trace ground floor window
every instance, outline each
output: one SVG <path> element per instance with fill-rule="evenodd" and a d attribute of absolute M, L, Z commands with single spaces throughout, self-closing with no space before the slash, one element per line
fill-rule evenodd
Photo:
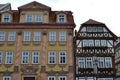
<path fill-rule="evenodd" d="M 5 76 L 4 75 L 3 80 L 11 80 L 11 77 L 9 76 Z"/>

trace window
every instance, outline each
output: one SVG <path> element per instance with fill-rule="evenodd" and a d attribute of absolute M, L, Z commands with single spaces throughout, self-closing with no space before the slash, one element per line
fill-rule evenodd
<path fill-rule="evenodd" d="M 6 54 L 6 62 L 4 63 L 8 64 L 12 64 L 13 60 L 13 52 L 11 51 L 7 51 Z"/>
<path fill-rule="evenodd" d="M 97 32 L 97 27 L 93 27 L 93 32 Z"/>
<path fill-rule="evenodd" d="M 24 41 L 30 41 L 30 38 L 31 32 L 24 32 Z"/>
<path fill-rule="evenodd" d="M 29 52 L 27 51 L 23 51 L 22 54 L 22 64 L 26 64 L 29 63 Z"/>
<path fill-rule="evenodd" d="M 9 32 L 8 42 L 9 41 L 15 41 L 15 32 Z"/>
<path fill-rule="evenodd" d="M 104 58 L 102 57 L 98 57 L 98 67 L 100 68 L 104 68 Z"/>
<path fill-rule="evenodd" d="M 95 40 L 95 46 L 98 46 L 96 47 L 100 46 L 100 40 Z"/>
<path fill-rule="evenodd" d="M 56 62 L 56 55 L 55 51 L 49 51 L 48 56 L 48 63 L 51 64 L 55 64 Z"/>
<path fill-rule="evenodd" d="M 48 76 L 48 80 L 56 80 L 55 76 Z"/>
<path fill-rule="evenodd" d="M 93 63 L 91 62 L 93 62 L 92 57 L 87 57 L 86 60 L 86 68 L 92 68 L 93 67 Z"/>
<path fill-rule="evenodd" d="M 42 15 L 36 15 L 36 22 L 42 22 Z"/>
<path fill-rule="evenodd" d="M 59 16 L 58 14 L 58 22 L 60 23 L 64 23 L 65 21 L 65 15 L 64 14 L 60 14 Z"/>
<path fill-rule="evenodd" d="M 32 54 L 32 63 L 35 64 L 39 64 L 39 59 L 40 55 L 39 51 L 33 51 Z"/>
<path fill-rule="evenodd" d="M 33 19 L 32 14 L 27 14 L 26 17 L 26 22 L 32 22 L 32 17 Z"/>
<path fill-rule="evenodd" d="M 59 80 L 67 80 L 66 77 L 67 76 L 59 76 Z"/>
<path fill-rule="evenodd" d="M 3 14 L 3 17 L 2 22 L 10 22 L 10 14 Z"/>
<path fill-rule="evenodd" d="M 3 52 L 1 50 L 0 52 L 0 65 L 2 62 L 2 56 Z"/>
<path fill-rule="evenodd" d="M 87 27 L 87 32 L 92 32 L 92 27 Z"/>
<path fill-rule="evenodd" d="M 111 57 L 105 57 L 105 67 L 108 68 L 112 68 L 112 62 Z"/>
<path fill-rule="evenodd" d="M 66 52 L 64 51 L 60 51 L 59 54 L 59 64 L 66 64 Z"/>
<path fill-rule="evenodd" d="M 49 41 L 56 41 L 56 32 L 49 32 Z"/>
<path fill-rule="evenodd" d="M 83 40 L 83 47 L 89 46 L 88 45 L 88 40 Z"/>
<path fill-rule="evenodd" d="M 89 46 L 94 46 L 94 41 L 93 40 L 89 40 Z"/>
<path fill-rule="evenodd" d="M 0 41 L 5 41 L 5 32 L 4 31 L 0 31 Z"/>
<path fill-rule="evenodd" d="M 66 32 L 59 32 L 59 41 L 66 41 Z"/>
<path fill-rule="evenodd" d="M 11 77 L 9 76 L 5 76 L 4 75 L 3 80 L 11 80 Z"/>
<path fill-rule="evenodd" d="M 103 32 L 103 28 L 102 27 L 98 27 L 98 32 Z"/>
<path fill-rule="evenodd" d="M 40 34 L 41 36 L 40 32 L 34 32 L 34 41 L 40 41 Z"/>
<path fill-rule="evenodd" d="M 85 68 L 85 58 L 84 57 L 80 57 L 78 60 L 78 67 L 81 68 Z"/>
<path fill-rule="evenodd" d="M 101 46 L 108 46 L 106 44 L 106 40 L 101 40 Z"/>

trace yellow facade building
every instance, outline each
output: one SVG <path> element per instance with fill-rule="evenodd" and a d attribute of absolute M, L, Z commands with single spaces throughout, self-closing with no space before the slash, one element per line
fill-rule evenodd
<path fill-rule="evenodd" d="M 18 7 L 18 10 L 11 10 L 11 6 L 10 3 L 4 4 L 0 4 L 0 80 L 74 80 L 74 76 L 73 49 L 73 31 L 75 27 L 75 25 L 71 11 L 52 11 L 51 8 L 43 4 L 33 1 L 33 2 L 26 4 L 22 6 Z"/>

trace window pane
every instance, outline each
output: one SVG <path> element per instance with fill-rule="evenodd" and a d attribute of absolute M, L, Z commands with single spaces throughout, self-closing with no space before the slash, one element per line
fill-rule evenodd
<path fill-rule="evenodd" d="M 80 57 L 78 60 L 78 67 L 81 68 L 85 68 L 85 58 L 84 57 Z"/>
<path fill-rule="evenodd" d="M 0 65 L 2 62 L 2 56 L 3 52 L 1 50 L 0 52 Z"/>
<path fill-rule="evenodd" d="M 13 52 L 11 51 L 7 51 L 6 54 L 6 64 L 12 64 L 13 60 Z"/>
<path fill-rule="evenodd" d="M 100 68 L 104 68 L 104 58 L 102 57 L 98 57 L 98 67 Z"/>
<path fill-rule="evenodd" d="M 34 64 L 38 64 L 39 62 L 39 53 L 40 55 L 39 51 L 33 51 L 32 56 L 32 63 Z"/>
<path fill-rule="evenodd" d="M 8 42 L 9 41 L 15 41 L 15 32 L 9 32 Z"/>
<path fill-rule="evenodd" d="M 65 22 L 65 15 L 59 15 L 58 18 L 58 22 L 63 23 Z"/>
<path fill-rule="evenodd" d="M 31 14 L 27 14 L 26 17 L 26 22 L 32 22 L 32 15 Z"/>
<path fill-rule="evenodd" d="M 10 22 L 10 14 L 4 14 L 3 17 L 3 22 Z"/>
<path fill-rule="evenodd" d="M 42 22 L 42 15 L 36 15 L 36 22 Z"/>
<path fill-rule="evenodd" d="M 41 36 L 40 32 L 34 32 L 34 41 L 40 41 L 40 36 L 41 38 L 40 34 Z"/>
<path fill-rule="evenodd" d="M 48 60 L 49 64 L 54 64 L 56 62 L 56 58 L 55 51 L 49 51 L 48 58 L 49 62 Z"/>
<path fill-rule="evenodd" d="M 59 32 L 59 41 L 66 41 L 66 32 Z"/>
<path fill-rule="evenodd" d="M 30 38 L 31 32 L 24 32 L 24 41 L 30 41 Z"/>
<path fill-rule="evenodd" d="M 66 64 L 66 52 L 64 51 L 60 51 L 59 54 L 59 63 L 62 64 Z"/>
<path fill-rule="evenodd" d="M 4 31 L 0 31 L 0 41 L 5 41 L 5 32 Z"/>
<path fill-rule="evenodd" d="M 105 64 L 106 68 L 112 68 L 112 62 L 111 57 L 105 57 Z"/>
<path fill-rule="evenodd" d="M 29 52 L 27 51 L 23 51 L 22 54 L 22 63 L 25 64 L 29 63 Z"/>
<path fill-rule="evenodd" d="M 56 41 L 56 32 L 49 32 L 49 41 Z"/>
<path fill-rule="evenodd" d="M 86 68 L 92 68 L 93 67 L 93 63 L 91 62 L 93 62 L 92 57 L 87 57 L 86 60 Z"/>

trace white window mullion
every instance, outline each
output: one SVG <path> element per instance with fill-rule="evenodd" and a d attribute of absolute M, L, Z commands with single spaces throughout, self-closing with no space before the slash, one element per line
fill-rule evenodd
<path fill-rule="evenodd" d="M 105 67 L 108 68 L 112 68 L 112 62 L 111 57 L 105 57 Z"/>
<path fill-rule="evenodd" d="M 54 76 L 48 76 L 48 80 L 56 80 L 56 77 Z"/>
<path fill-rule="evenodd" d="M 41 36 L 40 32 L 34 32 L 34 41 L 40 41 L 40 36 L 41 38 L 40 34 Z"/>
<path fill-rule="evenodd" d="M 40 55 L 39 51 L 33 51 L 32 54 L 32 63 L 35 64 L 39 64 L 39 59 Z"/>
<path fill-rule="evenodd" d="M 0 51 L 0 64 L 2 64 L 2 57 L 3 53 L 4 52 Z"/>
<path fill-rule="evenodd" d="M 13 52 L 11 51 L 7 51 L 6 54 L 6 62 L 4 63 L 8 64 L 12 64 L 13 60 Z"/>
<path fill-rule="evenodd" d="M 31 33 L 32 32 L 24 32 L 24 41 L 30 41 Z"/>
<path fill-rule="evenodd" d="M 28 64 L 29 62 L 29 52 L 27 51 L 23 51 L 22 54 L 22 58 L 21 63 L 24 64 Z"/>
<path fill-rule="evenodd" d="M 15 32 L 9 32 L 8 41 L 15 41 Z"/>
<path fill-rule="evenodd" d="M 56 32 L 52 31 L 54 32 L 49 32 L 49 41 L 56 41 Z"/>
<path fill-rule="evenodd" d="M 4 31 L 0 31 L 0 41 L 5 41 L 5 32 Z"/>
<path fill-rule="evenodd" d="M 59 64 L 66 64 L 66 51 L 60 51 L 59 54 Z"/>
<path fill-rule="evenodd" d="M 66 41 L 66 32 L 59 32 L 59 41 Z"/>
<path fill-rule="evenodd" d="M 11 76 L 3 76 L 3 80 L 11 80 Z"/>
<path fill-rule="evenodd" d="M 66 76 L 59 76 L 59 80 L 67 80 Z"/>

